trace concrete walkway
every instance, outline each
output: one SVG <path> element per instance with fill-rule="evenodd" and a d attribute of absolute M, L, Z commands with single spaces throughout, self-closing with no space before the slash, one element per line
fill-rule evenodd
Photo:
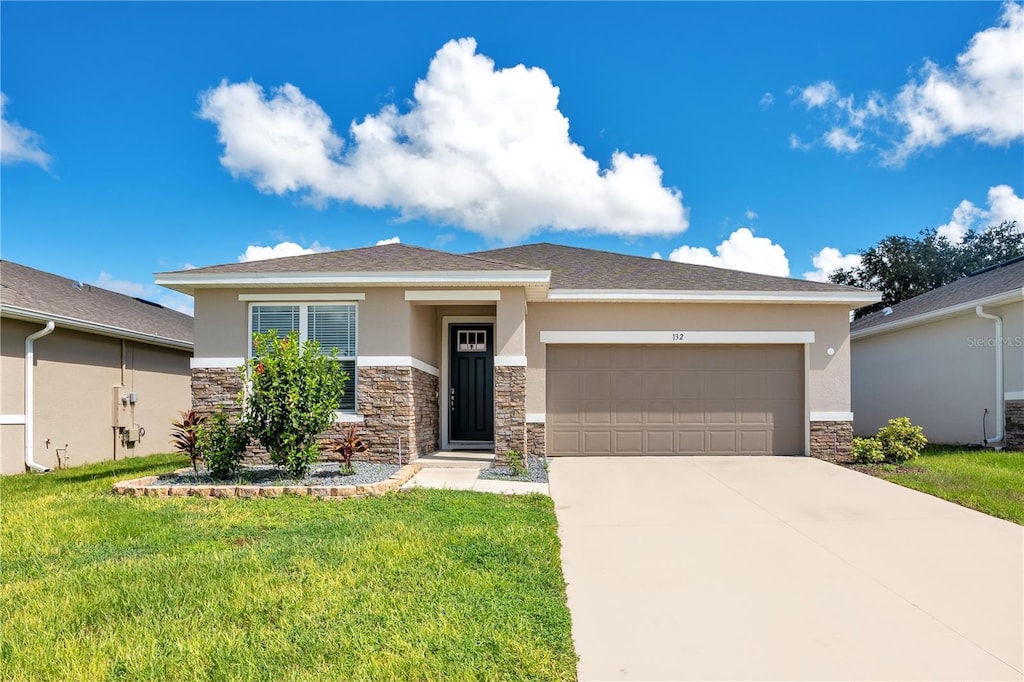
<path fill-rule="evenodd" d="M 534 493 L 549 494 L 549 487 L 547 483 L 539 483 L 493 480 L 482 480 L 478 478 L 480 470 L 489 466 L 493 460 L 493 453 L 471 452 L 445 452 L 441 451 L 418 459 L 413 462 L 423 467 L 420 472 L 402 486 L 402 490 L 419 487 L 458 490 L 467 490 L 509 495 Z"/>
<path fill-rule="evenodd" d="M 809 458 L 665 458 L 580 458 L 552 460 L 550 488 L 556 506 L 580 680 L 1022 680 L 1024 670 L 1024 528 L 855 472 Z"/>

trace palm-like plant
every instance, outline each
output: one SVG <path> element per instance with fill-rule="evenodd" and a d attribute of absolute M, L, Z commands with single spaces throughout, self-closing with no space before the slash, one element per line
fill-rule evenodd
<path fill-rule="evenodd" d="M 197 461 L 202 458 L 197 445 L 196 429 L 206 420 L 205 415 L 198 414 L 193 408 L 188 410 L 179 412 L 180 420 L 172 421 L 171 443 L 177 451 L 189 457 L 190 463 L 198 477 Z"/>
<path fill-rule="evenodd" d="M 352 457 L 357 453 L 364 453 L 368 451 L 368 447 L 356 433 L 356 426 L 353 425 L 346 436 L 339 440 L 329 445 L 325 448 L 330 454 L 325 457 L 325 459 L 339 462 L 339 469 L 341 474 L 346 475 L 354 473 L 351 463 Z"/>

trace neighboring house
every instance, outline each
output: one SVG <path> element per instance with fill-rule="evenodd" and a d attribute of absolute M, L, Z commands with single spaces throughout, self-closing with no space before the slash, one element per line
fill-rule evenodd
<path fill-rule="evenodd" d="M 852 325 L 853 353 L 852 389 L 857 435 L 871 435 L 891 417 L 906 416 L 923 427 L 928 440 L 939 443 L 990 444 L 1024 450 L 1024 257 L 982 271 L 855 321 Z"/>
<path fill-rule="evenodd" d="M 190 405 L 190 359 L 192 352 L 192 317 L 161 306 L 4 260 L 0 262 L 0 354 L 0 474 L 57 468 L 59 456 L 63 463 L 74 465 L 114 458 L 169 451 L 170 421 Z"/>
<path fill-rule="evenodd" d="M 501 457 L 511 450 L 550 455 L 732 454 L 843 455 L 852 436 L 849 384 L 849 310 L 880 300 L 879 294 L 859 289 L 549 244 L 536 244 L 463 255 L 396 244 L 157 274 L 157 283 L 195 297 L 196 351 L 193 363 L 193 404 L 203 410 L 228 401 L 244 387 L 237 369 L 250 351 L 252 331 L 293 330 L 339 352 L 353 378 L 339 414 L 339 430 L 357 422 L 375 458 L 384 460 L 411 459 L 441 448 L 492 448 Z"/>

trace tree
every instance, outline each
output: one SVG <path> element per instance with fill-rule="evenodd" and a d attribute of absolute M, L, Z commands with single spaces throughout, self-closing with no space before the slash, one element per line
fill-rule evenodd
<path fill-rule="evenodd" d="M 882 294 L 882 302 L 855 311 L 858 318 L 945 285 L 979 270 L 1024 255 L 1024 232 L 1018 231 L 1016 221 L 1007 221 L 980 231 L 970 230 L 960 243 L 954 243 L 933 229 L 923 230 L 917 238 L 897 235 L 885 237 L 875 246 L 861 252 L 862 260 L 859 267 L 835 270 L 829 277 L 829 282 L 879 290 Z"/>
<path fill-rule="evenodd" d="M 254 357 L 248 361 L 248 372 L 252 388 L 245 402 L 244 421 L 248 434 L 268 451 L 271 463 L 285 468 L 294 479 L 303 479 L 320 455 L 317 437 L 334 423 L 337 409 L 348 377 L 335 356 L 323 354 L 315 340 L 300 344 L 298 333 L 294 332 L 281 339 L 274 330 L 263 334 L 254 334 Z"/>

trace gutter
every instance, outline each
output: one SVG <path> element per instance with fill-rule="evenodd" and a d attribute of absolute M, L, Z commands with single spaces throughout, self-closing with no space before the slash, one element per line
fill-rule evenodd
<path fill-rule="evenodd" d="M 1008 291 L 983 298 L 976 299 L 885 323 L 858 329 L 851 329 L 851 340 L 855 340 L 933 322 L 972 310 L 979 306 L 987 306 L 1000 305 L 1024 299 L 1024 288 Z"/>
<path fill-rule="evenodd" d="M 1005 415 L 1003 381 L 1003 351 L 1002 320 L 1000 316 L 984 312 L 983 306 L 977 305 L 975 310 L 977 317 L 993 320 L 995 324 L 995 335 L 996 339 L 995 352 L 995 390 L 996 400 L 995 404 L 996 432 L 994 437 L 985 439 L 985 445 L 1001 442 L 1004 438 L 1004 423 Z"/>
<path fill-rule="evenodd" d="M 62 328 L 73 329 L 117 338 L 143 342 L 159 346 L 191 351 L 195 348 L 193 342 L 182 339 L 177 339 L 139 332 L 119 327 L 58 315 L 51 314 L 30 309 L 7 305 L 1 305 L 0 310 L 5 317 L 27 321 L 44 323 L 50 321 L 61 324 Z"/>
<path fill-rule="evenodd" d="M 31 470 L 44 473 L 50 471 L 49 468 L 34 461 L 33 454 L 34 424 L 33 425 L 34 395 L 33 375 L 34 371 L 34 342 L 54 331 L 55 322 L 51 320 L 46 323 L 44 328 L 26 337 L 25 342 L 24 373 L 24 411 L 25 415 L 24 438 L 24 458 L 25 466 Z"/>

